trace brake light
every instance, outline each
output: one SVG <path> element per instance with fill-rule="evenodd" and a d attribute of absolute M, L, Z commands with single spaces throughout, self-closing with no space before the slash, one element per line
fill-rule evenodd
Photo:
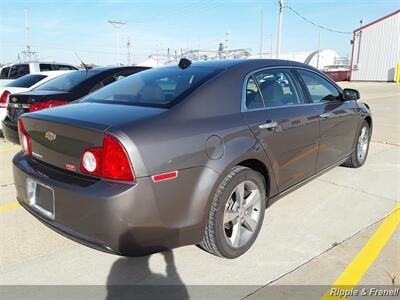
<path fill-rule="evenodd" d="M 125 149 L 117 139 L 111 135 L 105 134 L 102 147 L 92 147 L 85 150 L 82 155 L 80 165 L 81 172 L 86 174 L 109 179 L 125 181 L 134 181 L 135 177 Z"/>
<path fill-rule="evenodd" d="M 32 150 L 31 141 L 30 137 L 27 131 L 25 130 L 24 125 L 22 119 L 19 119 L 18 122 L 18 131 L 20 143 L 25 153 L 26 153 L 30 155 L 32 154 Z"/>
<path fill-rule="evenodd" d="M 5 107 L 7 106 L 8 98 L 9 94 L 10 96 L 10 92 L 7 90 L 5 90 L 2 94 L 0 98 L 0 107 Z"/>
<path fill-rule="evenodd" d="M 64 100 L 48 100 L 50 101 L 35 103 L 31 104 L 29 108 L 29 112 L 32 112 L 44 109 L 49 108 L 56 106 L 63 105 L 68 103 L 68 101 Z"/>
<path fill-rule="evenodd" d="M 127 153 L 119 141 L 114 137 L 108 134 L 105 134 L 103 142 L 102 164 L 101 169 L 101 177 L 105 178 L 118 180 L 133 181 L 134 177 Z"/>

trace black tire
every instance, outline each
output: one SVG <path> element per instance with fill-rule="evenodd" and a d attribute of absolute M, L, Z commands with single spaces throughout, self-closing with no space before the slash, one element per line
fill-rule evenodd
<path fill-rule="evenodd" d="M 343 166 L 351 168 L 358 168 L 362 166 L 365 162 L 367 158 L 369 149 L 369 145 L 371 137 L 371 131 L 369 126 L 367 122 L 364 120 L 357 135 L 357 139 L 352 153 L 342 165 Z M 362 159 L 361 157 L 360 159 L 359 151 L 359 147 L 358 147 L 360 135 L 362 134 L 363 128 L 366 128 L 367 134 L 368 132 L 368 137 L 367 148 L 365 154 Z"/>
<path fill-rule="evenodd" d="M 227 258 L 235 258 L 245 253 L 252 245 L 257 237 L 262 225 L 266 206 L 266 186 L 264 177 L 258 172 L 246 167 L 240 166 L 236 166 L 226 176 L 219 186 L 214 196 L 210 210 L 208 221 L 206 225 L 204 236 L 202 241 L 198 246 L 204 250 L 214 255 Z M 257 187 L 260 193 L 260 209 L 258 217 L 257 226 L 250 236 L 249 240 L 242 246 L 234 247 L 230 245 L 225 235 L 226 228 L 224 225 L 224 213 L 226 205 L 233 192 L 240 183 L 245 181 L 249 181 Z"/>

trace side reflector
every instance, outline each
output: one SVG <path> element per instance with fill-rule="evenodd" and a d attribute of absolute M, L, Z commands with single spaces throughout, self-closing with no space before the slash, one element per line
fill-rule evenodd
<path fill-rule="evenodd" d="M 152 179 L 154 182 L 158 182 L 172 179 L 177 178 L 178 174 L 178 171 L 172 171 L 174 172 L 170 172 L 161 174 L 154 175 L 153 174 Z"/>

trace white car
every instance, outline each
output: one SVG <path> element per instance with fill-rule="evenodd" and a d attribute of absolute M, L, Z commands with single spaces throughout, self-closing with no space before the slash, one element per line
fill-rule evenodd
<path fill-rule="evenodd" d="M 74 70 L 78 70 L 78 68 L 72 65 L 63 63 L 47 62 L 40 62 L 36 61 L 34 62 L 29 62 L 10 64 L 3 66 L 0 70 L 0 87 L 2 87 L 16 79 L 28 74 L 35 74 L 40 72 L 57 71 Z"/>
<path fill-rule="evenodd" d="M 69 72 L 74 72 L 72 71 L 49 71 L 47 72 L 41 72 L 39 73 L 26 75 L 15 80 L 14 80 L 5 86 L 0 87 L 0 122 L 4 120 L 6 116 L 7 111 L 8 99 L 8 95 L 18 93 L 29 91 L 50 80 Z"/>

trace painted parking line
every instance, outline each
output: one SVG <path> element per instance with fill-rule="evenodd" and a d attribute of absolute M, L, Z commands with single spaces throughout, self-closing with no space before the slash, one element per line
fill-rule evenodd
<path fill-rule="evenodd" d="M 374 234 L 368 241 L 366 244 L 336 280 L 332 286 L 321 299 L 323 300 L 342 299 L 347 298 L 347 294 L 356 286 L 373 263 L 388 241 L 395 231 L 400 222 L 400 201 L 394 209 L 385 219 Z"/>
<path fill-rule="evenodd" d="M 12 203 L 11 203 L 3 205 L 0 206 L 0 213 L 3 212 L 8 211 L 8 210 L 20 207 L 19 203 L 18 202 L 14 202 Z"/>

